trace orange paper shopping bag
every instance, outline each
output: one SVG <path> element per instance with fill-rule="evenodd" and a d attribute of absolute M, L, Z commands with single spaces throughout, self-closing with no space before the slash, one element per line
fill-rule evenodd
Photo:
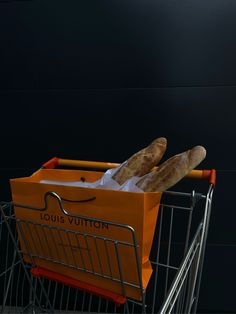
<path fill-rule="evenodd" d="M 146 288 L 152 273 L 152 268 L 149 259 L 157 218 L 160 201 L 161 193 L 155 193 L 129 192 L 97 188 L 91 188 L 71 186 L 67 182 L 84 180 L 90 182 L 98 180 L 103 174 L 102 172 L 73 170 L 49 169 L 40 169 L 29 177 L 19 178 L 10 180 L 21 250 L 26 262 L 97 287 L 138 300 L 141 300 L 142 288 Z M 45 180 L 63 181 L 68 184 L 47 184 Z"/>

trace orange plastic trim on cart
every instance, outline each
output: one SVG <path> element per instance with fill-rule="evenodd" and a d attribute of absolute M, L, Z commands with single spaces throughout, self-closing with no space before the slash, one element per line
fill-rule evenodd
<path fill-rule="evenodd" d="M 63 159 L 55 157 L 54 157 L 44 164 L 43 165 L 42 167 L 48 169 L 56 168 L 58 166 L 67 166 L 92 168 L 96 168 L 102 170 L 106 170 L 110 168 L 114 168 L 120 165 L 119 163 L 101 162 L 92 161 L 78 160 Z M 185 176 L 189 178 L 200 179 L 208 180 L 209 184 L 215 185 L 216 183 L 216 171 L 215 169 L 209 170 L 201 170 L 195 169 Z"/>
<path fill-rule="evenodd" d="M 200 179 L 207 180 L 210 184 L 215 185 L 216 183 L 216 171 L 215 169 L 207 170 L 199 170 L 195 169 L 191 171 L 186 177 L 196 179 Z"/>
<path fill-rule="evenodd" d="M 210 170 L 203 170 L 203 173 L 202 178 L 208 179 L 209 183 L 213 185 L 217 184 L 216 183 L 216 170 L 214 169 Z"/>
<path fill-rule="evenodd" d="M 56 168 L 59 164 L 59 158 L 55 157 L 51 159 L 42 165 L 42 168 L 48 169 L 52 169 Z"/>
<path fill-rule="evenodd" d="M 100 297 L 110 300 L 114 302 L 118 305 L 123 305 L 126 301 L 126 297 L 98 287 L 80 281 L 63 275 L 40 267 L 35 267 L 31 269 L 31 273 L 36 277 L 42 277 L 70 286 L 70 287 L 79 289 L 86 292 L 91 293 Z"/>

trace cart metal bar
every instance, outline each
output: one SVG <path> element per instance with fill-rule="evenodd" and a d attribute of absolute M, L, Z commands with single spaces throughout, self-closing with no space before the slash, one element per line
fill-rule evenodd
<path fill-rule="evenodd" d="M 55 198 L 58 202 L 59 206 L 61 210 L 65 215 L 77 218 L 85 219 L 88 221 L 94 221 L 94 218 L 92 218 L 85 216 L 72 213 L 67 211 L 62 204 L 62 200 L 60 196 L 56 193 L 52 191 L 48 191 L 50 192 L 46 192 L 44 198 L 45 206 L 41 208 L 34 207 L 21 204 L 19 204 L 13 203 L 11 204 L 17 207 L 26 208 L 33 210 L 40 211 L 46 211 L 48 208 L 48 199 L 50 196 Z M 129 229 L 132 233 L 135 238 L 135 233 L 134 229 L 130 226 L 129 225 L 116 223 L 109 221 L 98 219 L 96 219 L 97 222 L 106 223 L 113 226 L 118 226 L 116 227 L 122 228 Z"/>
<path fill-rule="evenodd" d="M 184 251 L 184 255 L 186 255 L 188 247 L 189 247 L 189 243 L 191 227 L 193 212 L 194 207 L 196 203 L 196 198 L 199 199 L 199 195 L 196 195 L 195 191 L 193 190 L 191 194 L 192 194 L 191 203 L 190 212 L 189 212 L 187 229 L 186 234 L 186 238 Z M 183 292 L 181 296 L 178 301 L 178 304 L 176 305 L 177 309 L 178 310 L 176 311 L 181 313 L 183 310 L 184 298 L 186 291 L 187 287 L 187 283 L 185 282 L 183 289 Z"/>
<path fill-rule="evenodd" d="M 159 262 L 160 253 L 161 239 L 162 230 L 163 214 L 163 209 L 164 205 L 162 204 L 160 207 L 160 218 L 159 229 L 159 233 L 157 249 L 156 257 L 155 262 L 157 265 Z M 155 306 L 156 302 L 157 292 L 156 294 L 157 289 L 158 273 L 159 268 L 157 268 L 155 273 L 154 282 L 153 300 L 152 303 L 152 313 L 154 313 Z"/>
<path fill-rule="evenodd" d="M 179 268 L 174 266 L 168 265 L 161 263 L 151 261 L 152 264 L 155 265 L 167 268 L 169 269 L 178 270 Z"/>
<path fill-rule="evenodd" d="M 169 273 L 170 257 L 171 250 L 172 234 L 173 217 L 174 211 L 172 207 L 171 209 L 170 225 L 169 230 L 169 237 L 168 241 L 167 258 L 166 264 L 167 268 L 166 271 L 165 288 L 165 292 L 164 294 L 166 297 L 168 285 Z"/>
<path fill-rule="evenodd" d="M 24 263 L 21 256 L 19 251 L 18 250 L 18 243 L 15 242 L 15 238 L 13 233 L 11 229 L 10 228 L 9 224 L 7 223 L 7 219 L 4 213 L 3 208 L 4 207 L 0 206 L 0 211 L 5 223 L 8 230 L 8 232 L 12 241 L 14 248 L 18 255 L 19 259 L 20 260 L 22 265 L 24 266 Z M 40 303 L 38 296 L 37 298 L 36 290 L 32 287 L 36 299 L 38 303 L 39 305 Z M 26 277 L 28 281 L 29 283 L 30 281 L 30 277 L 28 273 L 26 271 L 25 273 Z M 43 287 L 43 292 L 46 293 L 45 289 Z M 50 306 L 51 308 L 51 303 Z"/>
<path fill-rule="evenodd" d="M 163 314 L 170 313 L 180 292 L 185 279 L 188 273 L 188 271 L 191 265 L 191 263 L 200 245 L 197 243 L 197 239 L 202 231 L 203 227 L 203 224 L 201 224 L 198 229 L 190 247 L 186 256 L 182 263 L 174 281 L 169 291 L 165 302 L 161 308 L 159 312 L 159 314 Z"/>
<path fill-rule="evenodd" d="M 212 200 L 214 189 L 214 185 L 210 185 L 207 195 L 205 207 L 203 225 L 203 235 L 201 239 L 200 246 L 200 252 L 197 263 L 197 268 L 195 277 L 194 281 L 194 285 L 195 285 L 197 280 L 198 280 L 196 288 L 196 299 L 193 311 L 196 312 L 198 303 L 200 288 L 203 266 L 205 254 L 206 244 L 209 227 L 209 223 L 211 214 Z M 197 276 L 198 272 L 200 274 Z"/>

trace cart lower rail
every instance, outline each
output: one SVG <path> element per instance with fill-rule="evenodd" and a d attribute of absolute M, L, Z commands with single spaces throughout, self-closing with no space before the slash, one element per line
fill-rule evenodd
<path fill-rule="evenodd" d="M 0 313 L 79 313 L 83 312 L 112 313 L 196 313 L 203 263 L 213 191 L 213 185 L 210 186 L 206 194 L 196 193 L 168 192 L 164 193 L 158 219 L 150 258 L 153 270 L 147 289 L 142 289 L 142 282 L 136 287 L 142 290 L 140 301 L 126 297 L 124 293 L 119 300 L 96 295 L 96 292 L 73 285 L 47 276 L 42 276 L 36 271 L 34 263 L 26 262 L 24 257 L 27 255 L 32 258 L 34 251 L 26 251 L 27 245 L 23 250 L 19 242 L 20 226 L 23 222 L 16 219 L 12 203 L 1 202 L 0 239 Z M 64 263 L 66 267 L 76 267 L 66 263 L 64 258 L 54 260 L 55 264 Z M 117 280 L 123 288 L 127 285 L 120 276 Z M 84 265 L 77 265 L 83 271 L 89 271 Z M 42 225 L 40 227 L 47 237 L 46 226 Z M 121 273 L 122 275 L 122 263 L 117 263 Z M 46 256 L 36 256 L 42 260 L 49 258 Z M 138 271 L 139 264 L 134 265 L 134 271 Z M 134 240 L 132 244 L 135 251 L 137 245 Z M 73 253 L 73 244 L 69 248 Z M 97 276 L 105 275 L 102 271 Z M 119 253 L 116 258 L 119 262 Z M 101 238 L 100 241 L 108 241 Z M 36 239 L 30 239 L 35 243 Z M 79 233 L 74 236 L 80 237 Z"/>

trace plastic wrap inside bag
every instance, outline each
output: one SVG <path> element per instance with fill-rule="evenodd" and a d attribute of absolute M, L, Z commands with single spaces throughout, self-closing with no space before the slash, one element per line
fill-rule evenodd
<path fill-rule="evenodd" d="M 125 182 L 120 188 L 120 190 L 124 191 L 137 192 L 143 192 L 143 190 L 139 188 L 136 184 L 140 179 L 140 177 L 135 176 Z"/>
<path fill-rule="evenodd" d="M 83 187 L 92 188 L 96 188 L 109 189 L 126 191 L 137 192 L 144 192 L 134 184 L 138 181 L 139 177 L 133 177 L 125 182 L 122 186 L 114 180 L 112 179 L 113 175 L 128 161 L 126 161 L 119 166 L 115 168 L 107 170 L 102 177 L 98 180 L 94 182 L 71 181 L 64 181 L 44 180 L 40 180 L 40 183 L 45 184 L 52 184 L 68 186 Z"/>

